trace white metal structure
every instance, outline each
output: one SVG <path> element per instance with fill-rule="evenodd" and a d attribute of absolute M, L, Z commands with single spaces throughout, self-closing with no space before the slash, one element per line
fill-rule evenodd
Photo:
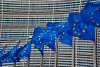
<path fill-rule="evenodd" d="M 80 0 L 61 0 L 57 1 L 43 0 L 0 0 L 0 46 L 1 44 L 0 48 L 3 48 L 3 46 L 7 45 L 6 49 L 5 47 L 5 52 L 9 51 L 16 43 L 16 40 L 20 39 L 21 41 L 19 45 L 20 46 L 24 45 L 26 43 L 26 39 L 28 39 L 28 35 L 32 35 L 33 29 L 34 28 L 38 26 L 45 26 L 46 23 L 50 21 L 55 21 L 59 22 L 63 21 L 67 21 L 67 18 L 70 12 L 79 12 L 79 10 L 81 10 L 86 2 L 86 0 L 81 0 L 81 6 L 80 4 Z M 94 67 L 93 56 L 93 45 L 94 45 L 92 41 L 81 40 L 77 38 L 75 40 L 75 63 L 74 67 Z M 68 45 L 64 45 L 60 43 L 59 42 L 58 51 L 58 67 L 72 67 L 72 60 L 73 62 L 72 55 L 72 47 L 66 46 Z M 46 45 L 45 47 L 45 52 L 43 62 L 43 67 L 55 67 L 55 52 L 51 51 Z M 33 47 L 35 45 L 32 45 L 31 57 L 30 62 L 30 67 L 40 67 L 41 60 L 41 56 L 39 51 Z M 100 40 L 100 29 L 98 29 L 97 41 L 98 46 L 97 50 L 98 54 L 97 56 L 98 60 L 98 67 L 100 67 L 100 48 L 99 44 Z M 17 62 L 16 65 L 18 67 L 26 67 L 27 63 L 27 59 L 22 59 L 21 62 Z M 3 66 L 9 66 L 9 67 L 13 66 L 13 63 L 4 63 Z"/>

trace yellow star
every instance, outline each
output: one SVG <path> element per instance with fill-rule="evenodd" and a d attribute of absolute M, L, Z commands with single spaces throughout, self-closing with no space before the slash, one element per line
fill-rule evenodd
<path fill-rule="evenodd" d="M 49 42 L 50 44 L 52 43 L 50 42 Z"/>
<path fill-rule="evenodd" d="M 63 36 L 62 37 L 63 39 Z"/>
<path fill-rule="evenodd" d="M 38 37 L 40 37 L 39 35 Z"/>
<path fill-rule="evenodd" d="M 42 33 L 43 32 L 39 33 L 42 34 Z"/>
<path fill-rule="evenodd" d="M 52 36 L 51 34 L 50 36 Z"/>
<path fill-rule="evenodd" d="M 40 38 L 39 39 L 40 41 Z"/>
<path fill-rule="evenodd" d="M 55 32 L 54 30 L 53 32 Z"/>
<path fill-rule="evenodd" d="M 93 17 L 90 17 L 90 19 L 93 19 Z"/>
<path fill-rule="evenodd" d="M 44 42 L 43 44 L 45 45 Z"/>
<path fill-rule="evenodd" d="M 40 45 L 42 43 L 40 40 Z"/>
<path fill-rule="evenodd" d="M 76 34 L 76 30 L 74 33 Z"/>
<path fill-rule="evenodd" d="M 25 49 L 26 51 L 26 48 Z"/>
<path fill-rule="evenodd" d="M 78 22 L 78 20 L 75 21 Z"/>
<path fill-rule="evenodd" d="M 64 26 L 61 27 L 64 28 Z"/>
<path fill-rule="evenodd" d="M 76 26 L 76 24 L 73 25 Z"/>
<path fill-rule="evenodd" d="M 63 33 L 64 35 L 64 32 Z"/>
<path fill-rule="evenodd" d="M 98 11 L 99 9 L 100 8 L 95 9 Z"/>
<path fill-rule="evenodd" d="M 87 28 L 87 26 L 84 27 Z"/>
<path fill-rule="evenodd" d="M 96 23 L 97 26 L 99 26 L 99 23 Z"/>
<path fill-rule="evenodd" d="M 61 26 L 60 24 L 59 27 Z"/>
<path fill-rule="evenodd" d="M 78 33 L 78 36 L 82 35 L 80 34 L 82 33 Z"/>
<path fill-rule="evenodd" d="M 75 28 L 72 29 L 75 30 Z"/>
<path fill-rule="evenodd" d="M 92 22 L 95 22 L 93 19 Z"/>
<path fill-rule="evenodd" d="M 92 12 L 92 16 L 94 13 L 95 12 Z"/>
<path fill-rule="evenodd" d="M 85 30 L 81 31 L 84 33 L 85 33 Z"/>
<path fill-rule="evenodd" d="M 25 50 L 24 52 L 26 52 Z"/>

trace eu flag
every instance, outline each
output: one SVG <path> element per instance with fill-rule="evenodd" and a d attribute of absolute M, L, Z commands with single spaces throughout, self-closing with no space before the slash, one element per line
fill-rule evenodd
<path fill-rule="evenodd" d="M 55 51 L 55 40 L 56 36 L 55 33 L 51 33 L 53 32 L 49 33 L 45 32 L 46 34 L 41 38 L 40 39 L 43 44 L 46 45 L 54 51 Z"/>
<path fill-rule="evenodd" d="M 47 28 L 41 28 L 39 27 L 39 28 L 37 28 L 34 30 L 33 37 L 32 37 L 32 41 L 35 44 L 35 47 L 37 45 L 39 50 L 40 50 L 41 53 L 43 55 L 42 53 L 44 52 L 44 49 L 42 49 L 44 47 L 44 45 L 46 45 L 54 51 L 55 50 L 55 33 L 49 32 L 50 29 Z M 40 45 L 40 48 L 39 48 L 39 45 Z M 38 29 L 38 30 L 37 29 Z M 39 30 L 40 29 L 40 30 Z M 39 31 L 38 30 L 39 30 Z M 37 32 L 37 33 L 36 32 Z M 35 33 L 35 34 L 34 34 Z M 41 49 L 41 50 L 40 50 Z"/>
<path fill-rule="evenodd" d="M 41 33 L 46 32 L 50 33 L 52 30 L 52 28 L 50 27 L 37 27 L 36 29 L 35 27 L 33 34 Z"/>
<path fill-rule="evenodd" d="M 44 46 L 45 45 L 41 44 L 41 41 L 39 44 L 35 44 L 35 46 L 34 47 L 40 51 L 41 55 L 44 55 Z"/>
<path fill-rule="evenodd" d="M 34 47 L 37 48 L 41 53 L 42 56 L 44 54 L 44 44 L 40 41 L 40 36 L 42 33 L 40 33 L 39 31 L 38 32 L 35 32 L 33 34 L 31 42 L 36 45 Z M 39 29 L 39 28 L 38 28 Z M 39 33 L 38 32 L 39 32 Z"/>
<path fill-rule="evenodd" d="M 15 58 L 16 56 L 17 61 L 18 61 L 23 58 L 30 58 L 31 46 L 31 41 L 28 41 L 27 44 L 26 44 L 18 49 L 14 54 Z"/>
<path fill-rule="evenodd" d="M 88 2 L 84 5 L 86 6 L 82 9 L 81 14 L 81 18 L 84 23 L 98 27 L 100 27 L 100 2 Z"/>
<path fill-rule="evenodd" d="M 4 52 L 4 49 L 0 49 L 0 57 L 3 56 Z"/>
<path fill-rule="evenodd" d="M 55 31 L 56 36 L 58 39 L 62 44 L 66 44 L 70 46 L 72 46 L 72 36 L 67 33 L 69 29 L 69 23 L 67 22 L 53 22 L 55 23 L 48 22 L 47 25 L 48 27 L 52 27 L 53 31 L 54 33 Z"/>
<path fill-rule="evenodd" d="M 9 51 L 7 53 L 0 57 L 1 62 L 4 63 L 2 62 L 7 63 L 16 62 L 16 60 L 14 56 L 14 54 L 18 48 L 17 44 L 16 46 L 15 46 Z"/>
<path fill-rule="evenodd" d="M 70 13 L 68 18 L 69 24 L 69 26 L 70 28 L 68 33 L 71 35 L 78 37 L 84 40 L 90 40 L 95 41 L 95 27 L 87 24 L 84 24 L 82 20 L 81 21 L 80 13 Z"/>

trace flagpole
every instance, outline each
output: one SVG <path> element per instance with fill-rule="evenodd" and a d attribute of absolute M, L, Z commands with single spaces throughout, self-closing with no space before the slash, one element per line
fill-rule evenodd
<path fill-rule="evenodd" d="M 18 46 L 20 42 L 20 41 L 21 40 L 17 40 L 16 42 Z M 13 65 L 13 67 L 16 67 L 16 62 L 14 62 Z"/>
<path fill-rule="evenodd" d="M 98 65 L 97 61 L 98 63 L 97 58 L 97 28 L 95 28 L 95 41 L 93 47 L 94 45 L 94 53 L 93 56 L 94 54 L 93 58 L 94 62 L 94 67 L 98 67 Z"/>
<path fill-rule="evenodd" d="M 59 66 L 58 65 L 58 38 L 56 38 L 56 53 L 55 58 L 56 56 L 55 61 L 55 67 Z"/>
<path fill-rule="evenodd" d="M 72 67 L 75 67 L 75 37 L 73 37 L 73 41 L 72 50 Z"/>
<path fill-rule="evenodd" d="M 59 66 L 58 65 L 58 38 L 56 38 L 56 46 L 55 59 L 55 67 Z M 53 23 L 54 15 L 55 3 L 55 1 L 53 1 L 53 12 L 52 17 L 52 21 Z"/>
<path fill-rule="evenodd" d="M 41 55 L 41 62 L 40 67 L 43 67 L 43 55 Z"/>
<path fill-rule="evenodd" d="M 29 67 L 30 59 L 29 57 L 27 60 L 27 67 Z M 33 39 L 32 38 L 32 36 L 29 36 L 29 40 Z"/>

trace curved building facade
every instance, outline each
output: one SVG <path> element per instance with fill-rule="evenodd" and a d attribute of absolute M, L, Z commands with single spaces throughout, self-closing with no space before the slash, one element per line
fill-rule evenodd
<path fill-rule="evenodd" d="M 3 48 L 5 48 L 5 53 L 10 50 L 13 46 L 17 44 L 16 41 L 16 40 L 20 40 L 19 47 L 24 45 L 27 42 L 29 34 L 30 35 L 32 35 L 34 28 L 40 26 L 45 26 L 47 22 L 51 21 L 55 21 L 59 22 L 63 21 L 67 21 L 67 18 L 70 12 L 80 12 L 80 11 L 84 6 L 84 5 L 86 2 L 86 0 L 61 0 L 57 1 L 43 0 L 0 0 L 0 46 L 1 44 L 0 49 Z M 94 56 L 95 56 L 94 52 L 94 48 L 95 44 L 91 41 L 83 40 L 78 39 L 80 38 L 75 38 L 75 57 L 73 60 L 73 51 L 72 47 L 67 46 L 66 44 L 64 45 L 59 42 L 58 51 L 58 58 L 57 67 L 72 67 L 72 62 L 75 61 L 75 67 L 94 67 L 95 62 L 94 61 Z M 52 51 L 46 46 L 45 45 L 45 49 L 43 61 L 43 67 L 55 67 L 56 59 L 55 52 Z M 39 51 L 38 50 L 34 48 L 34 44 L 33 43 L 31 51 L 31 55 L 29 64 L 30 66 L 28 67 L 40 67 L 41 60 L 41 56 Z M 98 29 L 97 42 L 97 51 L 98 67 L 100 67 L 100 48 L 99 44 L 100 40 L 100 29 Z M 19 67 L 26 67 L 27 63 L 27 57 L 26 59 L 22 59 L 21 61 L 16 63 L 16 66 Z M 3 66 L 9 67 L 13 67 L 13 63 L 3 63 Z M 98 1 L 96 0 L 90 0 L 93 1 Z M 7 45 L 6 47 L 4 46 Z"/>

